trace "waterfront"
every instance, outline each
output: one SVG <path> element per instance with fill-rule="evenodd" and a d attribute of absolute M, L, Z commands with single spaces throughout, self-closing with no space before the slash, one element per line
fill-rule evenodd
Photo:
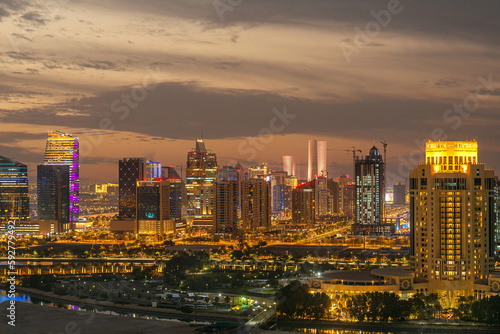
<path fill-rule="evenodd" d="M 94 307 L 90 307 L 82 305 L 77 305 L 68 303 L 51 301 L 43 298 L 32 297 L 27 294 L 16 294 L 15 301 L 18 302 L 46 307 L 83 312 L 93 312 L 98 314 L 119 316 L 138 319 L 157 320 L 175 322 L 182 322 L 194 324 L 207 325 L 214 323 L 210 321 L 196 321 L 192 319 L 185 319 L 187 318 L 177 319 L 174 317 L 159 316 L 150 314 L 118 312 L 108 309 L 102 306 Z M 10 300 L 7 296 L 4 290 L 0 290 L 0 304 L 6 301 Z"/>
<path fill-rule="evenodd" d="M 460 331 L 461 333 L 480 334 L 491 334 L 499 332 L 498 328 L 491 328 L 481 325 L 476 325 L 472 323 L 459 327 L 455 324 L 451 324 L 430 325 L 423 323 L 410 322 L 402 323 L 350 323 L 318 322 L 313 323 L 309 322 L 295 322 L 279 321 L 278 326 L 271 326 L 271 330 L 261 332 L 271 333 L 274 332 L 286 332 L 316 334 L 410 334 L 418 333 L 435 334 L 440 334 Z M 154 312 L 149 312 L 141 310 L 137 312 L 124 312 L 113 310 L 113 307 L 100 306 L 92 306 L 76 303 L 66 303 L 37 297 L 33 297 L 28 294 L 18 294 L 15 298 L 16 302 L 46 308 L 75 311 L 79 314 L 82 312 L 92 312 L 99 315 L 124 317 L 128 319 L 146 320 L 153 321 L 155 320 L 167 323 L 176 324 L 186 323 L 195 326 L 214 325 L 218 321 L 202 321 L 196 320 L 196 316 L 189 317 L 163 316 L 155 315 Z M 4 290 L 0 290 L 0 304 L 8 300 Z M 236 324 L 239 322 L 228 319 L 227 324 Z"/>

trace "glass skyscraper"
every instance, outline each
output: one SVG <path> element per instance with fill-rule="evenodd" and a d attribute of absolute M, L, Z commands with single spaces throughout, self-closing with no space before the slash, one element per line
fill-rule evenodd
<path fill-rule="evenodd" d="M 142 157 L 137 158 L 125 158 L 119 161 L 119 218 L 136 218 L 137 187 L 137 181 L 146 181 L 147 178 L 146 173 L 146 159 Z"/>
<path fill-rule="evenodd" d="M 69 221 L 74 222 L 78 221 L 79 213 L 79 140 L 71 135 L 56 131 L 49 131 L 46 146 L 44 161 L 43 165 L 64 165 L 69 166 Z"/>
<path fill-rule="evenodd" d="M 12 220 L 19 221 L 29 220 L 29 205 L 28 182 L 28 173 L 27 166 L 23 164 L 8 158 L 0 156 L 0 222 Z"/>
<path fill-rule="evenodd" d="M 47 221 L 57 221 L 57 227 L 56 232 L 60 233 L 65 232 L 71 229 L 70 218 L 70 165 L 37 165 L 37 189 L 38 205 L 37 210 L 38 216 L 38 220 Z"/>

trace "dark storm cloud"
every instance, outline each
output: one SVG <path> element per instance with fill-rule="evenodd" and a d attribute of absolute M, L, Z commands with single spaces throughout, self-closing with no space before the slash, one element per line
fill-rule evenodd
<path fill-rule="evenodd" d="M 26 8 L 28 6 L 28 2 L 27 1 L 19 0 L 0 0 L 0 7 L 1 7 L 7 10 L 16 11 Z"/>
<path fill-rule="evenodd" d="M 117 131 L 127 131 L 158 138 L 191 139 L 203 131 L 206 139 L 256 137 L 263 128 L 269 128 L 270 121 L 275 115 L 274 109 L 282 112 L 285 105 L 288 113 L 296 116 L 279 134 L 302 134 L 372 140 L 374 136 L 409 143 L 430 139 L 433 129 L 442 128 L 450 140 L 466 132 L 470 137 L 478 136 L 495 141 L 500 117 L 499 109 L 479 108 L 455 130 L 455 122 L 444 120 L 444 114 L 456 101 L 444 102 L 440 101 L 380 98 L 370 98 L 359 102 L 343 103 L 334 102 L 324 103 L 302 99 L 297 99 L 259 91 L 205 89 L 194 83 L 163 83 L 148 93 L 143 101 L 134 100 L 132 96 L 141 96 L 140 91 L 129 86 L 117 91 L 103 93 L 98 96 L 72 100 L 42 108 L 11 112 L 3 110 L 2 122 L 28 123 L 67 127 L 98 129 L 103 121 Z"/>
<path fill-rule="evenodd" d="M 356 25 L 363 29 L 366 23 L 375 20 L 370 11 L 379 12 L 387 8 L 388 0 L 362 0 L 358 1 L 320 0 L 313 1 L 293 0 L 245 0 L 232 2 L 241 4 L 235 6 L 224 0 L 217 1 L 195 0 L 176 1 L 172 0 L 156 0 L 144 2 L 139 2 L 131 0 L 114 0 L 117 6 L 126 7 L 134 11 L 150 13 L 164 13 L 169 16 L 177 16 L 206 24 L 208 28 L 235 25 L 241 25 L 249 27 L 264 24 L 285 24 L 307 26 L 322 26 L 326 23 L 334 23 L 351 31 Z M 498 42 L 500 38 L 498 32 L 500 28 L 500 21 L 497 16 L 500 11 L 500 2 L 495 0 L 472 1 L 468 0 L 443 0 L 439 1 L 427 0 L 414 1 L 406 0 L 399 0 L 403 9 L 401 13 L 392 17 L 388 26 L 383 28 L 386 31 L 394 31 L 411 34 L 418 34 L 430 37 L 439 37 L 488 42 Z M 223 21 L 214 6 L 214 3 L 229 5 L 222 16 Z"/>
<path fill-rule="evenodd" d="M 1 22 L 3 17 L 7 17 L 10 16 L 9 12 L 6 10 L 0 7 L 0 20 Z"/>

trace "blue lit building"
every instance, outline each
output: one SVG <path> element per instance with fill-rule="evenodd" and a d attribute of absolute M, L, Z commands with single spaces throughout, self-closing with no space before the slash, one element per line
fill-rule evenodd
<path fill-rule="evenodd" d="M 0 155 L 0 222 L 12 220 L 17 221 L 22 221 L 29 220 L 29 205 L 28 182 L 28 170 L 26 165 Z"/>

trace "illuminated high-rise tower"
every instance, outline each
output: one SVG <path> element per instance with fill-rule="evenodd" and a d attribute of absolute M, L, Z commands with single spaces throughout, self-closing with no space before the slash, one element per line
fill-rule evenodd
<path fill-rule="evenodd" d="M 308 145 L 308 181 L 314 180 L 316 176 L 327 176 L 327 141 L 309 140 Z"/>
<path fill-rule="evenodd" d="M 238 181 L 218 181 L 215 185 L 215 192 L 213 222 L 213 232 L 222 236 L 236 235 L 238 231 L 238 207 L 239 203 L 238 198 Z"/>
<path fill-rule="evenodd" d="M 295 225 L 305 225 L 311 228 L 315 223 L 316 209 L 314 188 L 311 186 L 312 182 L 299 185 L 292 191 L 292 223 Z"/>
<path fill-rule="evenodd" d="M 357 231 L 358 229 L 364 229 L 370 233 L 377 233 L 377 225 L 383 224 L 384 190 L 385 185 L 384 166 L 384 162 L 382 156 L 377 148 L 374 145 L 370 150 L 369 154 L 364 157 L 356 157 L 355 164 L 356 201 L 356 226 L 352 228 Z"/>
<path fill-rule="evenodd" d="M 145 168 L 146 170 L 146 180 L 148 181 L 152 181 L 154 180 L 162 177 L 162 166 L 160 162 L 155 162 L 147 160 Z"/>
<path fill-rule="evenodd" d="M 29 219 L 29 205 L 28 182 L 28 170 L 27 166 L 11 159 L 1 156 L 0 157 L 0 222 L 9 220 L 22 221 Z"/>
<path fill-rule="evenodd" d="M 43 165 L 64 165 L 69 166 L 69 223 L 78 221 L 79 213 L 79 140 L 71 135 L 56 131 L 49 131 L 46 146 Z"/>
<path fill-rule="evenodd" d="M 247 181 L 243 181 L 242 186 L 242 221 L 244 229 L 249 230 L 268 229 L 271 224 L 271 184 L 264 179 L 260 178 L 254 178 Z"/>
<path fill-rule="evenodd" d="M 196 141 L 196 148 L 190 152 L 188 152 L 186 174 L 187 182 L 186 186 L 187 200 L 187 214 L 191 216 L 202 214 L 201 209 L 201 189 L 203 184 L 213 184 L 217 179 L 217 174 L 218 170 L 217 163 L 216 154 L 208 151 L 203 140 L 198 138 Z"/>
<path fill-rule="evenodd" d="M 479 162 L 477 156 L 478 143 L 474 141 L 427 141 L 426 146 L 426 161 L 410 171 L 410 222 L 411 226 L 410 247 L 410 260 L 416 279 L 428 280 L 433 288 L 447 291 L 454 296 L 474 294 L 474 285 L 476 280 L 485 280 L 494 269 L 495 228 L 494 191 L 496 182 L 493 170 L 485 168 L 484 164 Z"/>

